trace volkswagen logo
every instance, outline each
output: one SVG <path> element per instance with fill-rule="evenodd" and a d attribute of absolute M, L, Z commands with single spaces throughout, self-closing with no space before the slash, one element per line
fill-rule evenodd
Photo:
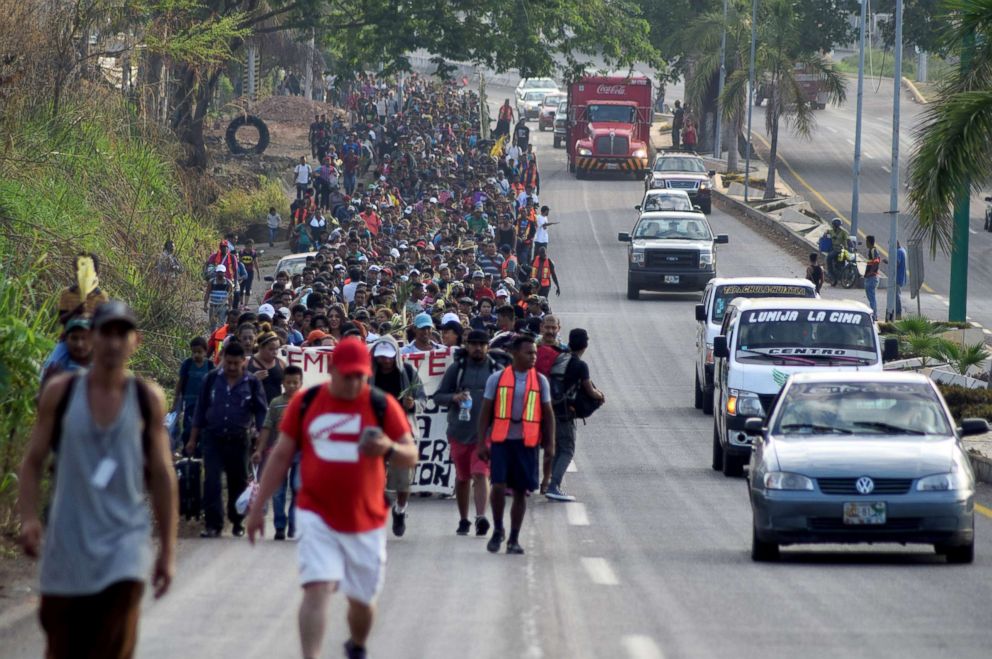
<path fill-rule="evenodd" d="M 866 495 L 873 492 L 875 485 L 872 479 L 866 476 L 858 478 L 855 484 L 856 490 L 861 494 Z"/>

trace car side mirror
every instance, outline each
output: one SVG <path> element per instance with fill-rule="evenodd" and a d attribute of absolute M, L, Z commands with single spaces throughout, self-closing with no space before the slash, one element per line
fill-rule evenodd
<path fill-rule="evenodd" d="M 635 210 L 640 211 L 642 210 L 642 205 L 640 204 L 638 204 L 634 206 Z"/>
<path fill-rule="evenodd" d="M 990 431 L 990 427 L 988 421 L 982 418 L 964 418 L 958 430 L 961 437 L 985 434 Z"/>
<path fill-rule="evenodd" d="M 716 174 L 716 170 L 709 170 L 708 172 L 708 176 L 712 178 L 713 176 L 714 178 Z"/>
<path fill-rule="evenodd" d="M 720 335 L 714 338 L 713 349 L 714 358 L 720 358 L 725 359 L 729 357 L 729 350 L 727 338 L 725 335 Z"/>
<path fill-rule="evenodd" d="M 765 420 L 760 417 L 750 417 L 745 420 L 744 426 L 745 431 L 753 433 L 764 433 L 766 429 L 765 425 Z"/>
<path fill-rule="evenodd" d="M 891 337 L 884 340 L 883 349 L 883 361 L 893 361 L 899 359 L 899 342 L 897 338 Z"/>
<path fill-rule="evenodd" d="M 274 277 L 272 276 L 266 276 L 262 279 L 267 282 L 274 282 Z"/>
<path fill-rule="evenodd" d="M 992 196 L 988 196 L 983 199 L 987 202 L 992 202 Z"/>
<path fill-rule="evenodd" d="M 729 236 L 726 234 L 718 234 L 715 239 L 715 244 L 729 244 Z"/>
<path fill-rule="evenodd" d="M 697 321 L 706 322 L 706 312 L 705 305 L 701 304 L 697 304 L 695 307 L 695 318 Z"/>
<path fill-rule="evenodd" d="M 618 235 L 618 241 L 623 242 L 630 242 L 631 240 L 630 234 L 627 232 L 619 232 Z"/>

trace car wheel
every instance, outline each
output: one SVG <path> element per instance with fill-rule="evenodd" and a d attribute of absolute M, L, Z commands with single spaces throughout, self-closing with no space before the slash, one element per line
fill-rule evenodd
<path fill-rule="evenodd" d="M 760 539 L 757 533 L 757 529 L 753 527 L 752 532 L 752 542 L 751 557 L 754 562 L 773 562 L 778 560 L 780 556 L 778 543 L 766 542 Z"/>
<path fill-rule="evenodd" d="M 586 178 L 586 170 L 585 170 L 581 168 L 575 168 L 574 170 L 576 179 L 582 180 Z"/>
<path fill-rule="evenodd" d="M 628 300 L 638 300 L 639 298 L 640 289 L 630 281 L 628 281 L 627 288 L 627 292 L 626 296 Z"/>
<path fill-rule="evenodd" d="M 714 408 L 713 394 L 714 394 L 713 388 L 708 388 L 704 387 L 703 391 L 702 410 L 705 415 L 712 415 Z"/>
<path fill-rule="evenodd" d="M 716 422 L 714 422 L 713 431 L 712 463 L 712 469 L 716 471 L 721 471 L 723 464 L 723 449 L 720 441 L 719 434 Z"/>
<path fill-rule="evenodd" d="M 707 215 L 711 214 L 712 210 L 712 201 L 708 201 L 701 205 L 701 209 L 703 213 Z"/>
<path fill-rule="evenodd" d="M 694 377 L 694 405 L 695 409 L 701 409 L 703 406 L 703 391 L 700 385 L 699 377 L 697 372 Z"/>
<path fill-rule="evenodd" d="M 722 472 L 726 478 L 743 476 L 743 470 L 744 462 L 741 456 L 733 455 L 728 451 L 723 451 L 723 455 Z"/>
<path fill-rule="evenodd" d="M 935 550 L 940 554 L 944 554 L 948 564 L 970 564 L 974 562 L 975 550 L 973 537 L 970 543 L 962 546 L 956 546 L 936 545 Z"/>

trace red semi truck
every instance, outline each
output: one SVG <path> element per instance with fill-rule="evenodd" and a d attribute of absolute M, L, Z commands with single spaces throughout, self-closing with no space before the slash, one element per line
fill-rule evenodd
<path fill-rule="evenodd" d="M 593 172 L 627 172 L 640 179 L 649 170 L 651 153 L 650 130 L 653 118 L 651 80 L 642 74 L 633 71 L 629 76 L 621 73 L 602 76 L 585 76 L 570 84 L 568 91 L 568 119 L 566 143 L 569 169 L 579 179 Z"/>

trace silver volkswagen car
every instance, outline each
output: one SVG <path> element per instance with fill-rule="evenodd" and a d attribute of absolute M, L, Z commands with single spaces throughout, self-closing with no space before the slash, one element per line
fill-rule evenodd
<path fill-rule="evenodd" d="M 959 437 L 989 432 L 985 419 L 966 419 L 957 428 L 937 387 L 922 374 L 889 372 L 861 373 L 797 373 L 788 379 L 767 420 L 748 418 L 747 428 L 762 435 L 755 441 L 750 461 L 749 491 L 753 514 L 752 558 L 756 561 L 777 560 L 780 546 L 801 543 L 929 543 L 951 563 L 972 563 L 974 555 L 974 476 Z"/>

